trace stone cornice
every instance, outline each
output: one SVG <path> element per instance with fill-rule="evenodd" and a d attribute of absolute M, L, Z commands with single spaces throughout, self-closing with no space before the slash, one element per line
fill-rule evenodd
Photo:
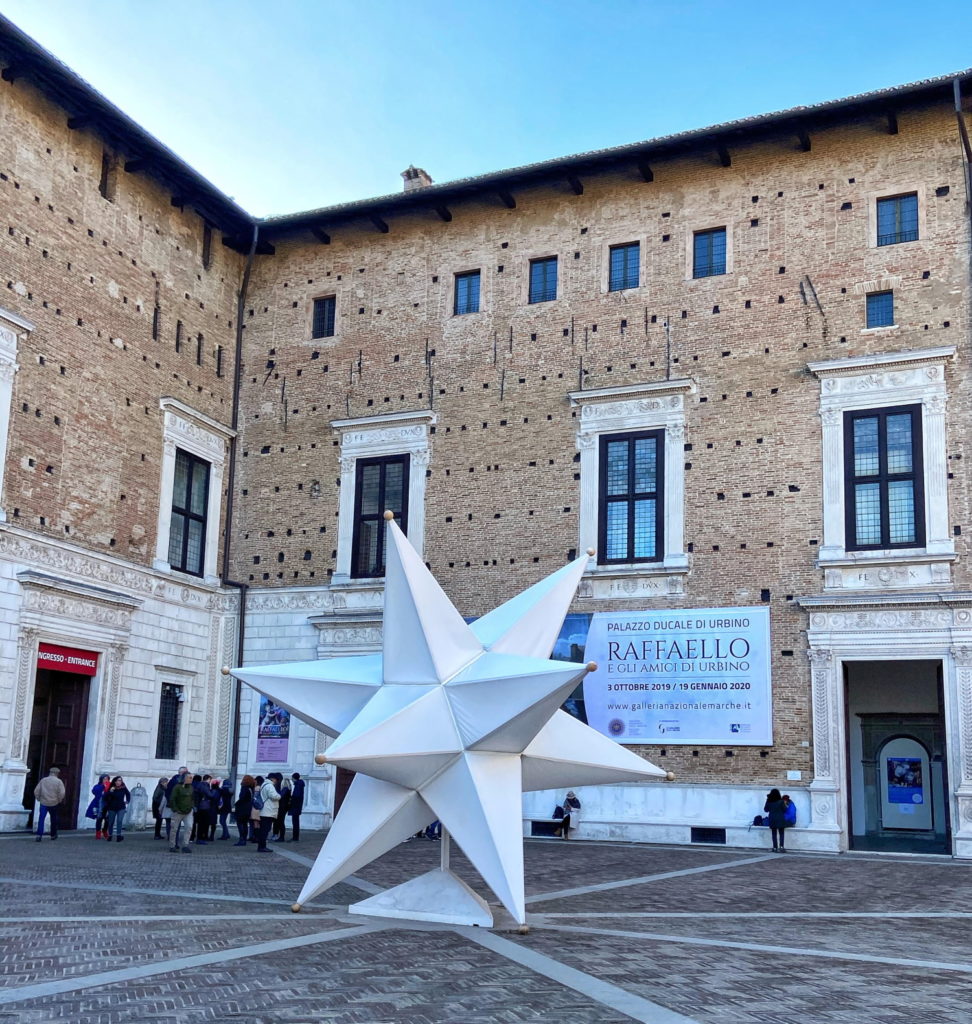
<path fill-rule="evenodd" d="M 807 368 L 815 375 L 820 378 L 837 375 L 841 376 L 884 369 L 901 369 L 954 358 L 956 351 L 956 346 L 940 347 L 894 353 L 867 355 L 835 360 L 812 362 L 807 363 Z"/>
<path fill-rule="evenodd" d="M 35 325 L 28 320 L 0 306 L 0 322 L 5 321 L 14 327 L 26 332 L 30 332 L 35 329 Z"/>
<path fill-rule="evenodd" d="M 17 573 L 17 578 L 23 588 L 39 588 L 73 595 L 91 601 L 134 609 L 142 604 L 142 600 L 123 593 L 31 570 L 24 570 Z"/>
<path fill-rule="evenodd" d="M 656 397 L 660 395 L 694 393 L 696 386 L 694 380 L 687 378 L 674 379 L 634 385 L 569 392 L 568 397 L 572 406 L 581 406 L 591 403 L 602 403 L 642 397 Z"/>
<path fill-rule="evenodd" d="M 382 414 L 366 417 L 330 421 L 332 430 L 340 432 L 359 429 L 379 429 L 401 425 L 411 425 L 421 423 L 427 426 L 437 423 L 437 415 L 432 409 L 419 411 Z"/>
<path fill-rule="evenodd" d="M 972 606 L 972 592 L 967 591 L 959 592 L 933 592 L 913 593 L 806 596 L 796 598 L 795 603 L 808 610 L 838 610 L 876 608 L 882 609 L 895 608 L 905 609 L 916 607 L 939 605 L 949 607 L 959 607 Z"/>
<path fill-rule="evenodd" d="M 237 432 L 230 427 L 170 396 L 162 396 L 159 401 L 160 409 L 164 412 L 172 412 L 184 417 L 200 426 L 225 439 L 235 437 Z"/>

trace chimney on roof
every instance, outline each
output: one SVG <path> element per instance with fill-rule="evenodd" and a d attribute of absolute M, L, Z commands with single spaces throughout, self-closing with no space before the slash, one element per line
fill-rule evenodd
<path fill-rule="evenodd" d="M 404 190 L 406 193 L 418 189 L 427 187 L 433 184 L 433 180 L 427 172 L 423 169 L 410 165 L 405 171 L 401 172 L 404 184 Z"/>

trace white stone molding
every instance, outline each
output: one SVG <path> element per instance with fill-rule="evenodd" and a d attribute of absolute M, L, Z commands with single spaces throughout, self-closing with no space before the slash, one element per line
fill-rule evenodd
<path fill-rule="evenodd" d="M 951 585 L 950 563 L 955 557 L 954 542 L 949 532 L 945 419 L 947 396 L 945 363 L 955 357 L 954 345 L 928 349 L 809 363 L 808 368 L 822 382 L 819 409 L 822 428 L 823 536 L 817 565 L 825 570 L 825 589 L 884 589 Z M 923 450 L 925 543 L 921 548 L 869 551 L 847 551 L 845 537 L 844 412 L 902 405 L 921 405 Z"/>
<path fill-rule="evenodd" d="M 319 659 L 342 656 L 379 653 L 382 647 L 382 612 L 379 608 L 369 612 L 342 612 L 309 616 L 307 621 L 318 630 L 317 655 Z"/>
<path fill-rule="evenodd" d="M 26 760 L 28 736 L 27 709 L 33 698 L 36 661 L 39 639 L 39 632 L 35 627 L 22 627 L 19 633 L 14 703 L 8 752 L 3 768 L 20 767 L 26 768 Z"/>
<path fill-rule="evenodd" d="M 7 520 L 3 505 L 4 468 L 6 463 L 15 376 L 19 368 L 17 361 L 19 341 L 33 330 L 34 324 L 0 307 L 0 522 Z"/>
<path fill-rule="evenodd" d="M 599 439 L 602 435 L 658 429 L 664 429 L 664 552 L 661 561 L 627 566 L 594 566 L 587 575 L 598 583 L 579 589 L 578 597 L 639 597 L 649 593 L 657 595 L 658 587 L 633 586 L 632 579 L 656 576 L 668 577 L 659 584 L 662 594 L 673 597 L 684 593 L 684 583 L 671 573 L 687 573 L 689 562 L 684 541 L 685 496 L 684 485 L 685 398 L 696 390 L 694 380 L 683 378 L 622 387 L 572 392 L 568 395 L 572 407 L 579 410 L 575 442 L 580 455 L 580 489 L 579 550 L 596 549 L 598 536 L 600 451 Z"/>
<path fill-rule="evenodd" d="M 331 421 L 332 430 L 339 435 L 341 477 L 336 568 L 331 580 L 333 584 L 351 584 L 351 563 L 354 522 L 354 508 L 357 459 L 362 458 L 395 455 L 409 455 L 407 510 L 407 533 L 410 541 L 421 556 L 424 548 L 426 473 L 430 457 L 429 428 L 437 422 L 436 413 L 428 410 Z"/>
<path fill-rule="evenodd" d="M 218 764 L 227 768 L 232 764 L 234 752 L 230 750 L 230 734 L 231 712 L 234 698 L 235 682 L 230 675 L 222 676 L 222 665 L 231 666 L 236 663 L 237 639 L 237 631 L 239 627 L 239 616 L 224 616 L 220 617 L 220 626 L 222 633 L 221 655 L 218 664 L 213 666 L 213 670 L 217 673 L 218 691 L 218 716 L 215 757 Z"/>
<path fill-rule="evenodd" d="M 156 550 L 153 568 L 165 572 L 172 572 L 168 557 L 177 448 L 207 461 L 210 465 L 203 578 L 207 584 L 216 585 L 220 581 L 216 570 L 220 534 L 224 468 L 229 440 L 237 433 L 229 427 L 171 397 L 163 397 L 159 401 L 163 416 L 163 454 L 160 483 Z"/>
<path fill-rule="evenodd" d="M 834 732 L 832 718 L 832 692 L 834 688 L 834 660 L 831 650 L 818 648 L 808 650 L 807 654 L 810 661 L 813 717 L 813 737 L 814 769 L 815 779 L 830 781 L 833 777 L 833 766 L 836 760 L 832 747 L 834 740 Z"/>
<path fill-rule="evenodd" d="M 960 734 L 961 762 L 961 777 L 962 787 L 970 790 L 968 798 L 972 799 L 972 643 L 951 647 L 951 653 L 955 674 L 957 693 L 958 722 Z"/>

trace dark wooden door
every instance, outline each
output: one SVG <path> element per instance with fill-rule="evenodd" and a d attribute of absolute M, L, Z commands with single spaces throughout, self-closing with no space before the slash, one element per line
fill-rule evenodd
<path fill-rule="evenodd" d="M 37 672 L 33 714 L 31 726 L 30 769 L 24 801 L 33 804 L 33 788 L 52 766 L 58 767 L 66 792 L 65 801 L 61 808 L 61 828 L 76 828 L 79 813 L 84 813 L 79 807 L 81 796 L 81 777 L 89 685 L 90 679 L 85 676 L 42 669 Z"/>
<path fill-rule="evenodd" d="M 336 816 L 343 802 L 356 773 L 342 767 L 337 767 L 335 779 L 334 816 Z"/>

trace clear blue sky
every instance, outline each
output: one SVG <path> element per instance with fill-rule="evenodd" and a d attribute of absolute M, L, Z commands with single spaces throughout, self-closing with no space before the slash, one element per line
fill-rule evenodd
<path fill-rule="evenodd" d="M 816 0 L 812 3 L 630 0 L 204 0 L 0 0 L 2 12 L 254 215 L 279 214 L 400 191 L 400 171 L 413 162 L 439 182 L 936 76 L 972 65 L 972 10 L 967 3 L 907 0 Z"/>

